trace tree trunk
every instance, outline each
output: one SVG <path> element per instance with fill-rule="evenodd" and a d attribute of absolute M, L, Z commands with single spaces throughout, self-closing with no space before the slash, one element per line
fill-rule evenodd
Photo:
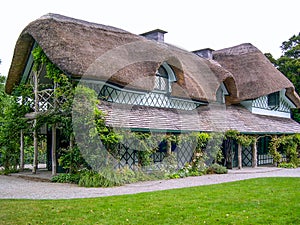
<path fill-rule="evenodd" d="M 242 146 L 239 142 L 238 147 L 238 169 L 242 169 Z"/>
<path fill-rule="evenodd" d="M 172 153 L 172 145 L 170 140 L 168 138 L 166 141 L 166 144 L 167 156 L 170 156 Z"/>
<path fill-rule="evenodd" d="M 257 139 L 254 139 L 254 141 L 252 149 L 252 167 L 255 168 L 257 167 Z"/>
<path fill-rule="evenodd" d="M 225 147 L 225 165 L 227 169 L 232 169 L 233 167 L 232 163 L 233 159 L 233 149 L 232 151 L 233 141 L 231 139 L 227 139 L 226 141 L 225 139 L 225 144 L 224 149 Z"/>
<path fill-rule="evenodd" d="M 52 175 L 55 176 L 56 174 L 57 167 L 56 160 L 56 124 L 53 124 L 52 127 L 52 146 L 51 150 L 52 166 Z"/>
<path fill-rule="evenodd" d="M 22 129 L 20 132 L 20 171 L 23 171 L 24 169 L 24 134 Z"/>

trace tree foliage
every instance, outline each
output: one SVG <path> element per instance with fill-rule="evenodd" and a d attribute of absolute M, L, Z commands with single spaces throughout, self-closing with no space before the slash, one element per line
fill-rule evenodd
<path fill-rule="evenodd" d="M 19 162 L 20 130 L 28 130 L 29 126 L 25 118 L 25 114 L 30 111 L 30 103 L 24 99 L 31 87 L 21 85 L 17 88 L 15 88 L 12 95 L 6 94 L 4 89 L 6 80 L 4 76 L 0 76 L 0 134 L 0 165 L 2 165 L 6 171 L 16 168 Z"/>

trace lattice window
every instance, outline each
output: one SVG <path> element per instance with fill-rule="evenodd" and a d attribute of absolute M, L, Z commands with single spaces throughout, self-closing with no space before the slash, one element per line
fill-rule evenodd
<path fill-rule="evenodd" d="M 207 103 L 193 101 L 170 97 L 171 87 L 171 83 L 176 81 L 176 76 L 174 72 L 170 66 L 165 62 L 159 67 L 156 73 L 154 86 L 154 90 L 151 92 L 136 91 L 125 89 L 120 88 L 113 85 L 101 83 L 102 82 L 88 81 L 89 80 L 81 81 L 83 83 L 94 90 L 98 93 L 98 98 L 110 102 L 124 104 L 146 106 L 165 108 L 172 108 L 186 110 L 191 110 L 195 109 L 202 104 L 206 104 Z"/>
<path fill-rule="evenodd" d="M 118 160 L 118 164 L 114 167 L 119 168 L 128 167 L 132 169 L 136 169 L 139 165 L 138 166 L 139 161 L 138 158 L 139 152 L 134 146 L 130 140 L 125 139 L 123 143 L 120 143 L 117 147 L 117 152 L 115 156 Z M 191 162 L 195 148 L 196 148 L 196 143 L 192 141 L 184 141 L 178 146 L 172 145 L 172 152 L 175 156 L 177 160 L 177 168 L 182 168 L 186 163 Z M 150 156 L 152 160 L 153 164 L 151 166 L 152 169 L 157 168 L 155 169 L 160 169 L 164 164 L 164 160 L 166 159 L 167 155 L 166 151 L 162 150 L 163 151 L 156 151 Z"/>
<path fill-rule="evenodd" d="M 242 166 L 248 167 L 252 166 L 252 150 L 251 146 L 247 146 L 249 147 L 243 147 L 242 152 Z"/>
<path fill-rule="evenodd" d="M 264 96 L 260 97 L 256 99 L 252 102 L 252 107 L 260 108 L 264 109 L 268 109 L 268 107 L 267 96 Z"/>
<path fill-rule="evenodd" d="M 166 156 L 166 152 L 156 152 L 152 154 L 151 157 L 154 163 L 158 163 L 163 161 Z"/>
<path fill-rule="evenodd" d="M 122 89 L 114 87 L 111 85 L 107 85 L 84 82 L 87 86 L 95 90 L 98 94 L 98 99 L 114 103 L 127 104 L 132 105 L 149 106 L 163 108 L 172 108 L 186 110 L 192 110 L 204 103 L 187 100 L 182 99 L 174 98 L 163 93 L 155 92 L 145 93 L 147 92 L 139 92 Z"/>
<path fill-rule="evenodd" d="M 54 108 L 54 97 L 53 99 L 54 94 L 54 90 L 52 89 L 45 89 L 38 92 L 39 104 L 39 111 L 46 111 Z"/>
<path fill-rule="evenodd" d="M 290 106 L 282 96 L 279 97 L 278 95 L 279 95 L 279 92 L 275 92 L 278 93 L 278 94 L 275 94 L 276 93 L 270 94 L 274 97 L 267 96 L 263 96 L 254 100 L 252 103 L 252 107 L 263 109 L 272 110 L 274 111 L 285 112 L 289 113 L 290 111 Z"/>
<path fill-rule="evenodd" d="M 289 114 L 290 110 L 290 107 L 288 103 L 281 97 L 280 98 L 280 102 L 279 106 L 277 110 L 283 112 L 288 112 Z"/>
<path fill-rule="evenodd" d="M 194 150 L 196 146 L 195 142 L 188 141 L 184 141 L 180 144 L 182 145 L 178 148 L 177 149 L 177 155 L 178 167 L 181 168 L 188 162 L 191 162 L 193 155 Z"/>

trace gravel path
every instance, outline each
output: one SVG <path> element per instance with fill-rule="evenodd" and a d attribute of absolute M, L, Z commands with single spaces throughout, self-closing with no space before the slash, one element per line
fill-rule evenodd
<path fill-rule="evenodd" d="M 181 179 L 177 179 L 154 181 L 134 183 L 119 187 L 107 188 L 88 188 L 78 187 L 77 185 L 42 182 L 27 180 L 13 176 L 0 176 L 0 199 L 63 199 L 82 198 L 99 197 L 117 195 L 130 194 L 153 191 L 187 187 L 206 185 L 228 182 L 261 177 L 300 177 L 300 168 L 294 169 L 288 169 L 259 167 L 257 168 L 250 168 L 239 170 L 230 170 L 228 174 L 218 175 L 208 175 L 197 177 L 190 177 Z"/>

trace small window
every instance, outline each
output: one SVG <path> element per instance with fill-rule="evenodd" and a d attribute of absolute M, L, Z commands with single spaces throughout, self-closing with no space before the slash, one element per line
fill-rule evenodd
<path fill-rule="evenodd" d="M 166 70 L 163 66 L 160 66 L 156 74 L 155 83 L 155 90 L 163 91 L 167 91 L 168 83 L 168 74 Z"/>
<path fill-rule="evenodd" d="M 268 106 L 271 108 L 275 108 L 279 106 L 279 92 L 275 92 L 268 95 Z"/>
<path fill-rule="evenodd" d="M 170 93 L 172 91 L 171 88 L 171 84 L 172 82 L 176 82 L 176 77 L 174 72 L 170 66 L 165 62 L 158 68 L 158 69 L 156 73 L 154 89 L 157 91 L 162 92 L 166 92 Z"/>
<path fill-rule="evenodd" d="M 228 95 L 229 94 L 226 87 L 225 87 L 224 83 L 221 83 L 218 89 L 217 88 L 216 97 L 217 102 L 222 103 L 220 104 L 225 104 L 225 95 Z"/>

